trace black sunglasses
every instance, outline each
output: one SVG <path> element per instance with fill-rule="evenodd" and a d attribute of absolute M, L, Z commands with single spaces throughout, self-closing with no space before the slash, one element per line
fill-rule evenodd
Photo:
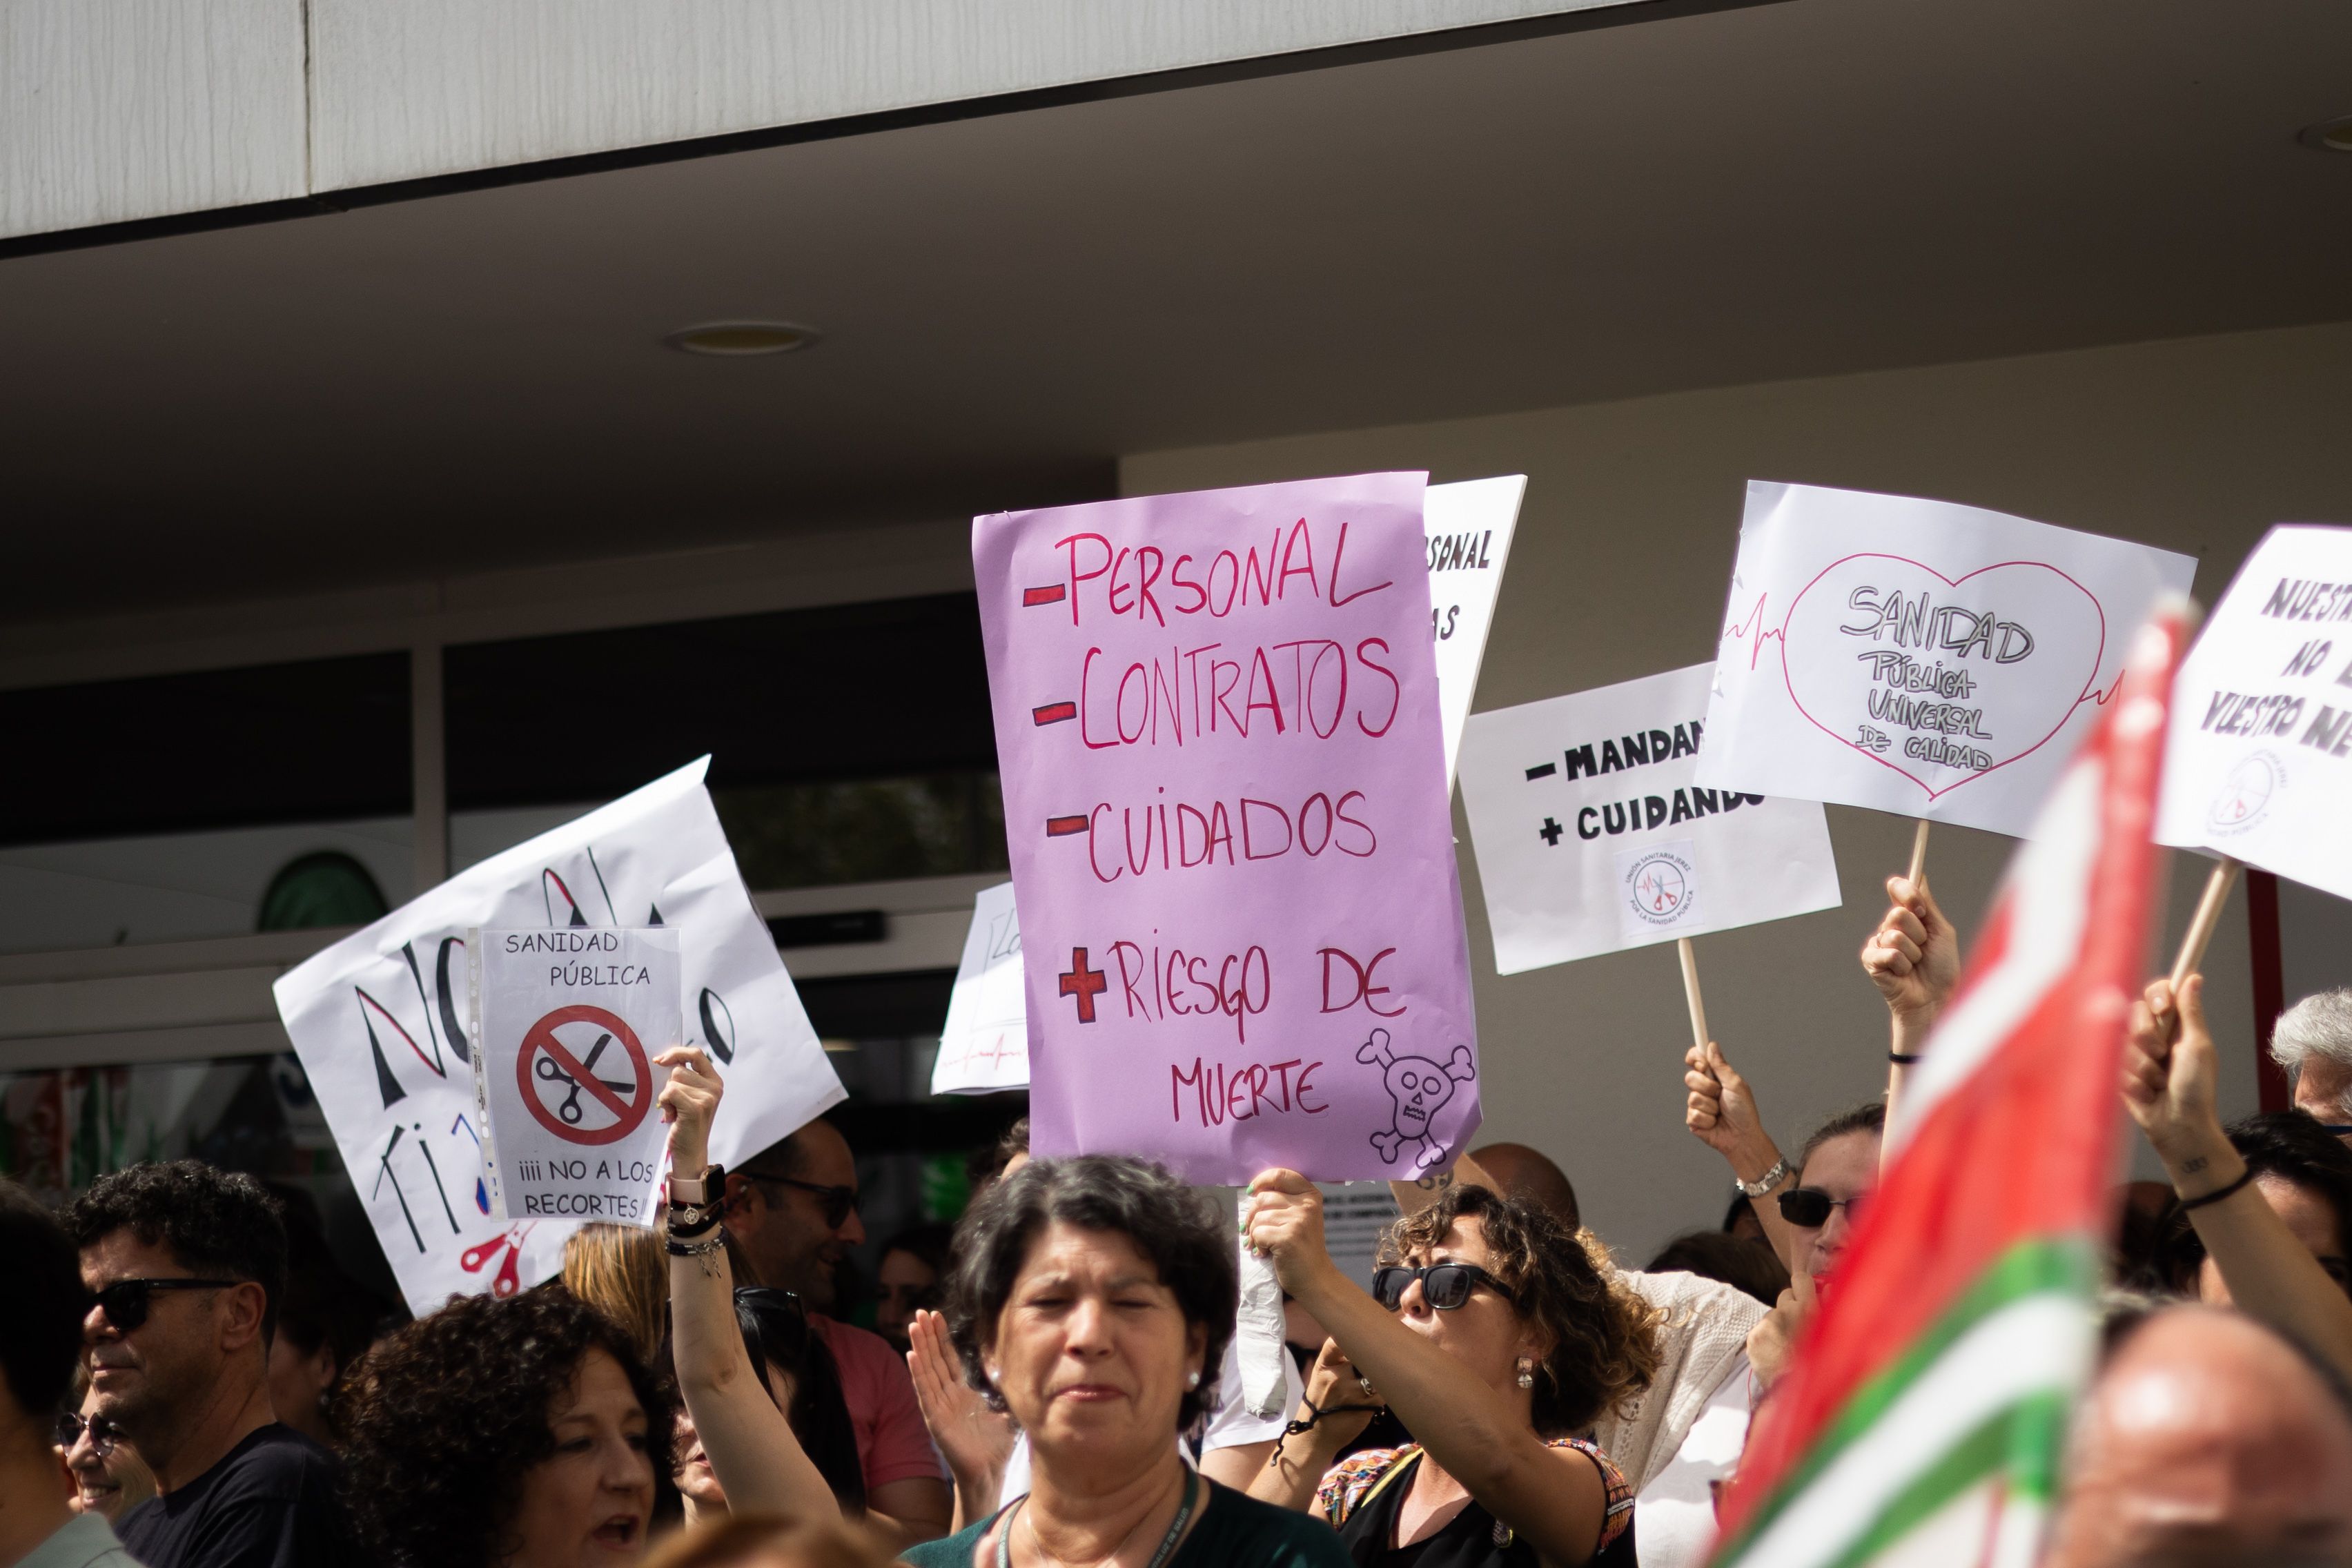
<path fill-rule="evenodd" d="M 1811 1228 L 1825 1225 L 1833 1209 L 1843 1207 L 1850 1224 L 1857 1221 L 1867 1194 L 1859 1194 L 1845 1200 L 1833 1199 L 1828 1193 L 1819 1189 L 1799 1187 L 1781 1193 L 1777 1201 L 1782 1218 L 1794 1226 Z"/>
<path fill-rule="evenodd" d="M 815 1195 L 820 1199 L 822 1215 L 828 1227 L 838 1229 L 849 1215 L 859 1209 L 859 1192 L 855 1187 L 821 1185 L 792 1178 L 752 1172 L 741 1172 L 751 1182 L 776 1184 L 796 1188 Z"/>
<path fill-rule="evenodd" d="M 1397 1311 L 1408 1286 L 1414 1280 L 1421 1280 L 1425 1302 L 1434 1310 L 1450 1310 L 1463 1307 L 1475 1287 L 1483 1286 L 1509 1301 L 1514 1294 L 1491 1274 L 1475 1264 L 1442 1263 L 1416 1268 L 1387 1266 L 1374 1271 L 1371 1293 L 1385 1310 Z"/>
<path fill-rule="evenodd" d="M 105 1416 L 85 1418 L 78 1413 L 65 1412 L 58 1416 L 53 1434 L 54 1445 L 62 1449 L 71 1449 L 87 1430 L 92 1448 L 102 1458 L 110 1458 L 121 1436 L 120 1429 Z"/>
<path fill-rule="evenodd" d="M 229 1289 L 244 1282 L 230 1279 L 164 1278 L 161 1279 L 133 1279 L 114 1281 L 94 1292 L 91 1298 L 116 1331 L 127 1334 L 142 1326 L 151 1313 L 154 1291 Z"/>

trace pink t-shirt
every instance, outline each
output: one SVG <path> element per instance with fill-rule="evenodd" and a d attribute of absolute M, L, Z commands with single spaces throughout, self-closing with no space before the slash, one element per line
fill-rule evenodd
<path fill-rule="evenodd" d="M 808 1319 L 834 1355 L 855 1434 L 863 1478 L 869 1492 L 890 1482 L 913 1478 L 948 1479 L 948 1471 L 925 1426 L 905 1358 L 877 1334 L 813 1312 Z"/>

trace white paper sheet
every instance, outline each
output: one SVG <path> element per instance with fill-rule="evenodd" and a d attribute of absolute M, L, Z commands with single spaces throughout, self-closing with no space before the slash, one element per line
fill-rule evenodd
<path fill-rule="evenodd" d="M 767 931 L 746 892 L 703 783 L 707 756 L 599 810 L 477 865 L 289 972 L 274 986 L 279 1012 L 411 1309 L 428 1312 L 454 1293 L 509 1292 L 553 1275 L 571 1221 L 494 1219 L 476 1127 L 465 934 L 471 928 L 671 926 L 682 932 L 682 989 L 689 1043 L 708 1046 L 730 1087 L 713 1137 L 712 1158 L 732 1164 L 771 1145 L 844 1098 Z"/>
<path fill-rule="evenodd" d="M 2116 686 L 2133 635 L 2163 594 L 2187 594 L 2196 562 L 2184 555 L 1949 502 L 1751 480 L 1706 719 L 1708 743 L 1695 782 L 1705 787 L 1853 805 L 2024 837 L 2055 778 Z"/>
<path fill-rule="evenodd" d="M 652 1058 L 686 1036 L 682 1009 L 679 933 L 676 927 L 468 931 L 474 1081 L 492 1217 L 512 1220 L 552 1217 L 651 1226 L 656 1216 L 656 1189 L 664 1172 L 667 1130 L 654 1105 L 666 1072 Z"/>
<path fill-rule="evenodd" d="M 1716 736 L 1706 720 L 1712 666 L 1698 665 L 1622 684 L 1473 716 L 1465 735 L 1460 780 L 1501 974 L 1838 906 L 1842 898 L 1822 807 L 1811 800 L 1765 798 L 1702 787 L 1695 782 Z"/>
<path fill-rule="evenodd" d="M 2221 853 L 2344 898 L 2352 898 L 2352 529 L 2283 525 L 2271 530 L 2251 554 L 2210 618 L 2176 680 L 2158 837 L 2165 844 Z"/>
<path fill-rule="evenodd" d="M 1009 881 L 982 890 L 977 897 L 951 996 L 930 1086 L 933 1093 L 983 1093 L 1025 1087 L 1029 1079 L 1024 969 L 1013 884 Z"/>
<path fill-rule="evenodd" d="M 1423 527 L 1428 542 L 1433 639 L 1448 780 L 1454 780 L 1465 725 L 1468 717 L 1526 484 L 1524 474 L 1431 486 L 1424 492 Z"/>

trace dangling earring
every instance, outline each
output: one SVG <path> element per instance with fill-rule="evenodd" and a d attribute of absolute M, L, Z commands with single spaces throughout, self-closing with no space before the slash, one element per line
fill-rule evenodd
<path fill-rule="evenodd" d="M 1517 1363 L 1517 1384 L 1522 1389 L 1531 1389 L 1534 1385 L 1534 1363 L 1528 1358 L 1521 1357 Z"/>
<path fill-rule="evenodd" d="M 1197 1390 L 1200 1384 L 1202 1376 L 1201 1373 L 1197 1371 L 1188 1373 L 1186 1380 L 1186 1386 L 1188 1390 Z"/>

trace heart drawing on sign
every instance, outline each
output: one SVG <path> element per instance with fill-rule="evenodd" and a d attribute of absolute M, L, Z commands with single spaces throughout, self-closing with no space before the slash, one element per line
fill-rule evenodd
<path fill-rule="evenodd" d="M 1782 625 L 1783 668 L 1791 700 L 1807 720 L 1836 740 L 1916 783 L 1930 799 L 2034 752 L 2055 736 L 2095 689 L 2104 656 L 2105 616 L 2096 599 L 2078 581 L 2046 563 L 2004 562 L 1951 578 L 1917 561 L 1890 554 L 1857 553 L 1831 563 L 1797 595 Z"/>

